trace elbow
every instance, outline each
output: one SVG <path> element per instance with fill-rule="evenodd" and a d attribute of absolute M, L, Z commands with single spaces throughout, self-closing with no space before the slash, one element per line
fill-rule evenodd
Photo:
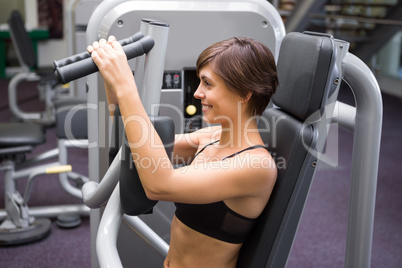
<path fill-rule="evenodd" d="M 146 197 L 150 200 L 156 201 L 160 201 L 161 200 L 157 192 L 148 190 L 145 190 Z"/>
<path fill-rule="evenodd" d="M 144 189 L 146 196 L 149 200 L 158 201 L 163 201 L 163 194 L 161 190 L 156 187 L 144 187 Z"/>
<path fill-rule="evenodd" d="M 141 183 L 143 187 L 146 197 L 151 200 L 158 201 L 171 201 L 169 200 L 168 200 L 170 196 L 174 194 L 174 189 L 171 182 L 172 182 L 171 176 L 172 175 L 168 173 L 164 173 L 164 174 L 152 177 L 152 179 L 148 180 L 141 180 Z"/>

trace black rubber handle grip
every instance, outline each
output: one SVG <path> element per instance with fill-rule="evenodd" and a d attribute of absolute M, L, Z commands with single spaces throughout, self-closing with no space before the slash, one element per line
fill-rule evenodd
<path fill-rule="evenodd" d="M 82 60 L 89 58 L 91 54 L 87 51 L 81 53 L 70 56 L 60 60 L 52 62 L 55 70 L 58 67 L 62 67 L 69 64 Z M 145 36 L 140 32 L 138 32 L 134 34 L 134 35 L 124 39 L 117 41 L 123 46 L 135 42 L 139 40 Z"/>
<path fill-rule="evenodd" d="M 69 82 L 83 77 L 98 71 L 98 68 L 92 59 L 92 58 L 88 58 L 59 67 L 55 67 L 55 74 L 60 83 L 65 84 Z M 147 36 L 137 41 L 123 46 L 123 49 L 126 55 L 128 60 L 142 55 L 148 52 L 154 47 L 154 41 L 151 37 Z"/>

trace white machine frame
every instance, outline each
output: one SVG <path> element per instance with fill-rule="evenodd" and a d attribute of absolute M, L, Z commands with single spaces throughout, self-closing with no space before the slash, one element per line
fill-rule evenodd
<path fill-rule="evenodd" d="M 131 25 L 139 25 L 141 18 L 150 17 L 169 23 L 171 28 L 166 53 L 165 70 L 174 70 L 194 66 L 196 57 L 207 45 L 234 35 L 246 34 L 265 43 L 277 58 L 281 41 L 285 34 L 283 24 L 278 12 L 268 2 L 255 0 L 247 1 L 129 1 L 121 0 L 117 1 L 105 1 L 97 8 L 88 25 L 87 38 L 88 43 L 114 33 L 118 39 L 136 32 Z M 382 119 L 382 104 L 379 86 L 374 76 L 366 65 L 354 55 L 347 53 L 342 61 L 343 79 L 350 87 L 355 95 L 356 107 L 352 107 L 340 102 L 336 103 L 334 120 L 341 125 L 354 131 L 352 183 L 346 258 L 345 267 L 370 267 L 375 201 Z M 91 210 L 91 240 L 96 247 L 101 265 L 107 267 L 120 267 L 124 250 L 130 250 L 133 256 L 132 246 L 116 248 L 120 223 L 123 219 L 162 256 L 166 256 L 168 244 L 138 217 L 128 217 L 121 214 L 118 188 L 116 187 L 110 198 L 100 223 L 101 213 L 97 210 Z M 100 108 L 89 113 L 89 142 L 99 145 L 90 149 L 90 177 L 92 185 L 84 195 L 92 195 L 100 189 L 106 189 L 107 195 L 113 191 L 111 185 L 116 185 L 117 181 L 109 181 L 117 171 L 112 169 L 106 174 L 108 130 L 108 121 L 104 106 L 98 106 Z M 99 105 L 106 103 L 100 75 L 90 75 L 87 80 L 89 87 L 88 102 Z M 267 37 L 257 33 L 259 29 L 266 29 Z M 93 267 L 97 266 L 96 254 L 93 250 Z M 96 206 L 102 205 L 105 200 L 101 200 Z M 245 25 L 238 28 L 236 23 Z M 248 15 L 253 18 L 244 20 Z M 103 181 L 98 185 L 103 176 Z"/>
<path fill-rule="evenodd" d="M 230 1 L 226 0 L 216 1 L 187 1 L 183 0 L 175 1 L 164 0 L 160 1 L 148 1 L 104 0 L 96 9 L 90 19 L 87 29 L 87 44 L 112 34 L 118 39 L 126 38 L 138 30 L 142 18 L 156 19 L 168 23 L 170 26 L 164 70 L 181 70 L 185 67 L 193 67 L 200 52 L 212 43 L 234 36 L 249 36 L 267 45 L 277 59 L 281 41 L 285 34 L 285 28 L 282 20 L 277 10 L 268 2 L 264 0 Z M 97 74 L 87 76 L 88 94 L 88 105 L 99 109 L 88 109 L 88 137 L 90 146 L 89 152 L 89 177 L 91 181 L 98 183 L 107 170 L 108 164 L 109 121 L 106 106 L 106 97 L 104 93 L 102 78 Z M 154 214 L 158 214 L 159 219 L 154 221 L 163 222 L 163 226 L 155 226 L 152 221 L 147 223 L 160 230 L 164 238 L 169 240 L 168 234 L 170 229 L 167 218 L 174 212 L 170 205 L 161 203 L 162 208 L 156 207 Z M 100 210 L 91 210 L 91 242 L 95 245 L 96 236 L 101 216 Z M 92 264 L 97 268 L 97 261 L 95 247 L 92 246 Z M 124 260 L 126 255 L 133 255 L 133 251 L 127 253 L 120 251 L 120 255 Z M 133 70 L 135 70 L 136 60 L 130 61 Z M 147 254 L 140 250 L 137 254 L 141 256 Z M 130 235 L 121 235 L 122 240 Z"/>

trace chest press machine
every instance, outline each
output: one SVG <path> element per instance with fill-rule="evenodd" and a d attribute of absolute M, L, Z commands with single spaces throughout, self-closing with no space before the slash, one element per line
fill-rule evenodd
<path fill-rule="evenodd" d="M 277 58 L 280 86 L 273 98 L 274 108 L 267 109 L 259 121 L 260 133 L 278 164 L 278 179 L 270 200 L 254 229 L 243 245 L 238 262 L 238 267 L 285 267 L 300 218 L 318 162 L 323 160 L 321 153 L 325 143 L 330 122 L 336 122 L 354 132 L 352 183 L 346 258 L 345 267 L 369 267 L 370 263 L 375 197 L 382 118 L 382 107 L 380 91 L 376 80 L 366 65 L 348 51 L 348 44 L 330 36 L 314 33 L 290 33 L 283 38 L 279 35 L 280 47 L 268 46 Z M 118 251 L 116 247 L 118 233 L 122 220 L 164 258 L 168 252 L 168 243 L 137 216 L 147 212 L 155 206 L 155 202 L 147 200 L 141 190 L 141 186 L 134 169 L 122 165 L 130 165 L 126 156 L 128 149 L 122 141 L 122 148 L 117 153 L 108 170 L 101 170 L 99 163 L 107 160 L 107 149 L 99 147 L 92 151 L 98 170 L 93 170 L 91 181 L 83 186 L 84 201 L 90 208 L 99 208 L 107 203 L 99 224 L 95 223 L 97 261 L 103 267 L 120 267 L 128 262 L 123 257 L 122 251 L 129 250 L 132 256 L 139 249 L 127 244 Z M 111 34 L 118 36 L 117 30 L 130 21 L 129 15 L 134 16 L 137 7 L 146 18 L 151 14 L 159 20 L 168 22 L 173 33 L 174 18 L 162 18 L 172 9 L 162 5 L 163 12 L 153 11 L 145 4 L 138 6 L 136 1 L 118 1 L 114 4 L 106 0 L 97 9 L 88 26 L 88 43 Z M 137 83 L 147 89 L 140 93 L 145 107 L 151 111 L 150 105 L 159 103 L 160 87 L 150 87 L 148 82 L 162 79 L 164 55 L 163 47 L 167 43 L 166 27 L 156 26 L 162 31 L 156 34 L 144 20 L 140 32 L 147 33 L 155 40 L 155 45 L 146 58 L 137 59 L 135 69 Z M 355 94 L 356 108 L 336 101 L 341 79 L 347 83 Z M 87 77 L 91 95 L 89 101 L 99 102 L 103 89 L 98 87 L 101 81 L 98 75 Z M 93 29 L 109 10 L 114 16 L 105 17 L 107 30 L 99 29 L 100 36 L 93 37 Z M 172 123 L 169 119 L 161 119 L 163 127 L 171 135 L 166 134 L 166 144 L 171 145 Z M 100 108 L 91 115 L 97 118 L 95 130 L 100 130 L 102 112 Z M 133 193 L 137 192 L 137 200 L 143 198 L 141 202 L 125 199 Z M 222 8 L 226 2 L 241 3 L 238 1 L 216 1 L 217 6 Z M 91 219 L 100 218 L 100 212 L 91 210 Z M 247 1 L 265 7 L 270 4 L 262 1 Z M 175 54 L 169 54 L 169 46 L 166 53 L 166 65 Z M 158 1 L 158 4 L 177 2 L 188 8 L 182 1 Z M 92 135 L 96 142 L 101 142 L 99 132 Z M 136 185 L 132 186 L 120 187 L 128 180 Z M 180 16 L 188 12 L 193 15 L 190 10 L 181 10 Z M 196 1 L 185 1 L 195 6 L 200 3 Z M 268 19 L 268 27 L 276 24 Z M 122 128 L 115 125 L 114 130 L 120 130 L 120 137 Z M 154 109 L 150 116 L 157 115 Z M 198 36 L 206 36 L 197 31 Z M 275 14 L 270 18 L 279 18 Z M 160 133 L 164 141 L 165 134 Z M 102 173 L 104 178 L 99 182 Z M 253 27 L 247 30 L 253 32 Z M 217 41 L 226 38 L 222 36 Z M 151 75 L 154 79 L 148 80 Z"/>

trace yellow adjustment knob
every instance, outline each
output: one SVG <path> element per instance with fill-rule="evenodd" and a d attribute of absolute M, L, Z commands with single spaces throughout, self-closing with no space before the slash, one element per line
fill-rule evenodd
<path fill-rule="evenodd" d="M 197 112 L 197 108 L 193 105 L 188 105 L 186 109 L 187 114 L 189 115 L 193 115 Z"/>

